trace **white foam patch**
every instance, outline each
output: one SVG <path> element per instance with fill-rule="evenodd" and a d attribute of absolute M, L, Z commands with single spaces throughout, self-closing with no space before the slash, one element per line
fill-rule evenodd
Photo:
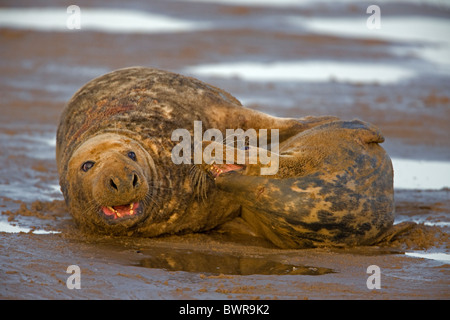
<path fill-rule="evenodd" d="M 412 54 L 429 61 L 447 67 L 446 73 L 450 73 L 450 20 L 445 18 L 434 18 L 421 16 L 395 17 L 389 16 L 387 17 L 382 14 L 380 22 L 381 29 L 369 29 L 366 25 L 368 15 L 357 18 L 306 18 L 302 16 L 288 18 L 287 20 L 291 25 L 304 27 L 308 30 L 312 32 L 337 36 L 342 37 L 354 37 L 366 39 L 376 39 L 415 44 L 421 44 L 415 47 L 401 48 L 395 48 L 393 51 L 397 53 L 408 54 Z"/>
<path fill-rule="evenodd" d="M 43 7 L 41 8 L 0 8 L 0 27 L 4 27 L 36 30 L 41 31 L 69 31 L 73 32 L 87 30 L 99 31 L 117 33 L 147 33 L 170 32 L 182 32 L 195 30 L 207 27 L 208 24 L 174 18 L 162 15 L 133 10 L 102 8 L 91 8 L 81 7 L 80 16 L 80 30 L 72 30 L 67 27 L 67 20 L 71 14 L 67 12 L 67 7 Z"/>
<path fill-rule="evenodd" d="M 182 1 L 189 2 L 217 3 L 226 5 L 237 6 L 260 6 L 279 7 L 302 6 L 314 4 L 314 2 L 318 3 L 318 2 L 322 3 L 325 1 L 303 0 L 184 0 Z M 346 0 L 344 1 L 350 1 Z"/>
<path fill-rule="evenodd" d="M 323 6 L 326 5 L 332 6 L 345 5 L 352 5 L 350 4 L 361 2 L 361 0 L 332 0 L 334 1 L 326 0 L 184 0 L 182 1 L 191 2 L 218 3 L 226 5 L 239 6 L 259 6 L 282 7 L 290 7 L 294 6 L 301 7 L 317 5 Z M 450 7 L 450 3 L 443 0 L 377 0 L 376 2 L 377 4 L 384 3 L 400 3 L 422 5 L 426 5 L 440 7 Z"/>
<path fill-rule="evenodd" d="M 450 222 L 444 222 L 440 221 L 436 222 L 426 221 L 425 220 L 424 225 L 431 226 L 446 227 L 450 227 Z"/>
<path fill-rule="evenodd" d="M 418 252 L 405 252 L 405 255 L 412 257 L 418 258 L 429 259 L 444 262 L 450 262 L 450 254 L 444 253 L 436 253 Z"/>
<path fill-rule="evenodd" d="M 444 221 L 433 221 L 429 219 L 437 219 L 439 220 L 443 218 L 441 217 L 431 217 L 427 215 L 422 216 L 420 215 L 412 217 L 408 216 L 396 216 L 394 223 L 395 225 L 404 222 L 413 222 L 419 224 L 423 224 L 427 226 L 435 226 L 439 227 L 444 228 L 450 227 L 450 222 Z"/>
<path fill-rule="evenodd" d="M 15 226 L 12 225 L 7 222 L 4 221 L 0 221 L 0 232 L 13 233 L 18 233 L 22 232 L 27 233 L 31 231 L 33 229 L 23 227 Z M 33 230 L 32 233 L 37 234 L 56 234 L 61 232 L 55 231 L 37 230 Z"/>
<path fill-rule="evenodd" d="M 245 62 L 241 62 L 221 64 L 208 64 L 189 67 L 184 70 L 188 73 L 192 73 L 199 76 L 221 77 L 228 78 L 237 77 L 243 80 L 261 82 L 290 81 L 323 82 L 337 81 L 342 82 L 390 84 L 409 79 L 417 74 L 413 71 L 396 65 L 327 61 L 298 61 L 267 63 Z"/>
<path fill-rule="evenodd" d="M 380 21 L 381 29 L 369 29 L 366 25 L 368 15 L 363 15 L 359 18 L 352 18 L 348 17 L 342 18 L 320 18 L 290 17 L 288 20 L 291 24 L 303 26 L 315 32 L 325 33 L 340 36 L 346 36 L 376 39 L 391 40 L 405 42 L 419 41 L 424 42 L 449 43 L 450 21 L 445 18 L 435 18 L 419 16 L 397 17 L 385 17 L 382 15 Z"/>
<path fill-rule="evenodd" d="M 394 187 L 397 189 L 435 189 L 450 188 L 450 162 L 414 160 L 393 158 L 392 160 L 394 169 Z"/>

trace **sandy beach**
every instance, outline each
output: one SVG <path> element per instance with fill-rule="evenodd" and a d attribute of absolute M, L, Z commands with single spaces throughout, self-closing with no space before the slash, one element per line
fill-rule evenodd
<path fill-rule="evenodd" d="M 81 29 L 68 29 L 66 23 L 70 13 L 56 1 L 46 1 L 45 6 L 29 1 L 1 1 L 0 17 L 0 299 L 7 299 L 396 299 L 450 299 L 450 135 L 450 6 L 438 1 L 231 1 L 134 1 L 78 1 L 81 12 Z M 370 247 L 282 250 L 265 243 L 227 237 L 213 230 L 206 233 L 146 238 L 85 235 L 76 228 L 65 206 L 59 187 L 55 158 L 56 130 L 63 106 L 85 82 L 110 71 L 128 66 L 151 66 L 193 76 L 228 91 L 248 107 L 281 117 L 301 117 L 309 115 L 333 115 L 345 119 L 357 118 L 378 125 L 385 137 L 384 147 L 393 160 L 395 176 L 396 223 L 411 221 L 419 224 L 412 231 L 393 241 Z M 374 3 L 381 8 L 381 29 L 368 29 L 366 9 Z M 81 289 L 69 289 L 67 267 L 75 264 L 81 269 Z M 381 289 L 369 289 L 367 267 L 377 265 L 381 271 Z"/>

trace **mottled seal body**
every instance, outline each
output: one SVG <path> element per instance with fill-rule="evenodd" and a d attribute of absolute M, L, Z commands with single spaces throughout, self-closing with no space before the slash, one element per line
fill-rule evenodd
<path fill-rule="evenodd" d="M 369 243 L 393 223 L 392 169 L 389 159 L 377 142 L 381 142 L 376 129 L 362 122 L 342 122 L 333 117 L 277 118 L 243 107 L 240 102 L 228 93 L 198 80 L 158 69 L 135 67 L 115 71 L 92 80 L 75 93 L 63 111 L 58 129 L 56 157 L 62 193 L 74 219 L 84 229 L 108 234 L 154 236 L 165 234 L 209 230 L 236 218 L 249 224 L 258 236 L 264 237 L 281 247 L 301 247 L 331 243 L 362 244 Z M 206 174 L 211 167 L 176 164 L 171 160 L 171 151 L 178 142 L 170 140 L 173 131 L 180 128 L 192 130 L 194 121 L 202 121 L 203 130 L 214 128 L 223 132 L 227 129 L 278 129 L 280 145 L 279 172 L 273 176 L 259 176 L 258 165 L 216 167 L 216 174 Z"/>

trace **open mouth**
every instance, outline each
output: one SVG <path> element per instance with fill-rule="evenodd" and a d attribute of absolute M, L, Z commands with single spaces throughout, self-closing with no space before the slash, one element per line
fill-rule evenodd
<path fill-rule="evenodd" d="M 134 203 L 126 204 L 127 205 L 111 206 L 105 206 L 101 207 L 102 212 L 107 216 L 115 220 L 115 219 L 133 216 L 137 215 L 140 212 L 139 207 L 140 209 L 140 205 L 139 201 Z"/>
<path fill-rule="evenodd" d="M 223 164 L 217 165 L 219 164 L 212 164 L 208 169 L 208 170 L 215 180 L 220 174 L 232 171 L 239 171 L 244 169 L 245 167 L 244 165 L 228 164 Z"/>

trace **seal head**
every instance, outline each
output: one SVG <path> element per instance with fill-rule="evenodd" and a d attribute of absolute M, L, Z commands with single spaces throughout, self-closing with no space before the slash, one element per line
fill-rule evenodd
<path fill-rule="evenodd" d="M 149 187 L 156 173 L 153 162 L 150 156 L 140 143 L 128 137 L 112 133 L 102 133 L 87 140 L 76 149 L 69 162 L 69 174 L 72 178 L 68 187 L 73 198 L 71 202 L 77 204 L 81 210 L 72 211 L 79 215 L 75 217 L 78 221 L 82 221 L 88 225 L 92 224 L 109 228 L 129 228 L 145 219 L 145 207 L 150 204 L 152 194 Z M 83 215 L 82 213 L 96 211 L 98 215 Z M 85 199 L 91 199 L 88 203 Z"/>

